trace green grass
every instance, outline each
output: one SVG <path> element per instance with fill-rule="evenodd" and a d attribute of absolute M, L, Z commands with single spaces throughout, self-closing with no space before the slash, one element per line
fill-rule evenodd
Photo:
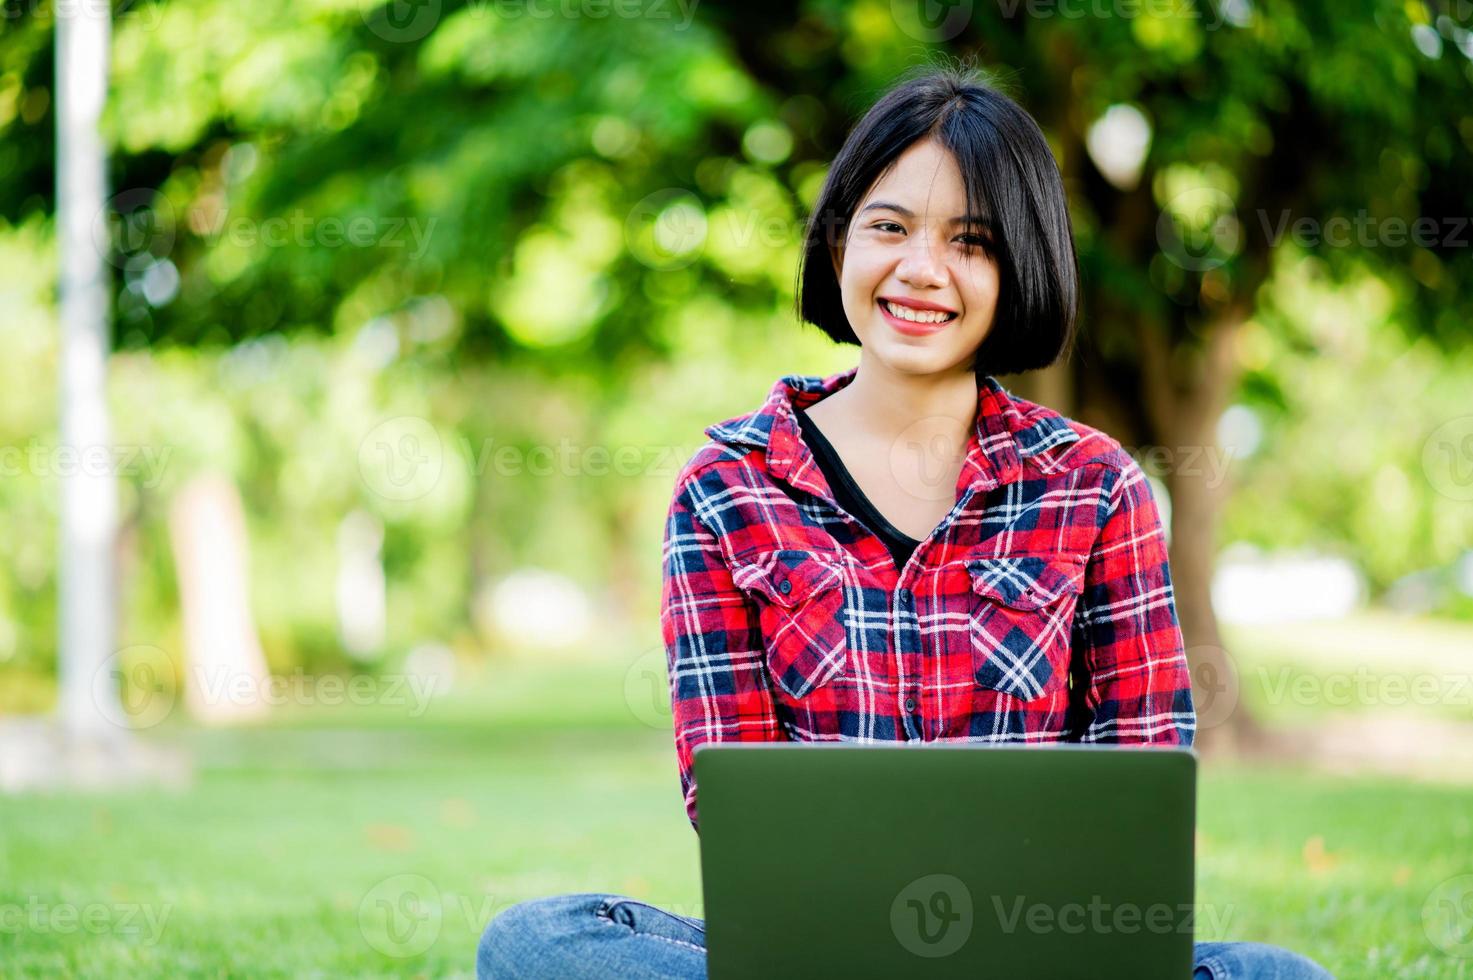
<path fill-rule="evenodd" d="M 515 662 L 461 686 L 464 692 L 412 719 L 403 707 L 321 708 L 286 711 L 268 727 L 223 732 L 163 726 L 151 736 L 193 748 L 199 777 L 188 790 L 0 798 L 0 976 L 470 976 L 480 929 L 495 912 L 524 898 L 567 891 L 610 889 L 700 915 L 697 842 L 684 816 L 668 732 L 645 705 L 645 681 L 626 664 L 531 666 Z M 1373 779 L 1351 780 L 1262 767 L 1204 770 L 1200 791 L 1199 939 L 1251 939 L 1282 944 L 1316 958 L 1340 977 L 1473 977 L 1473 959 L 1447 955 L 1424 931 L 1422 908 L 1440 882 L 1473 871 L 1473 790 Z M 65 915 L 94 915 L 91 932 Z M 397 932 L 386 929 L 389 908 L 398 909 Z"/>

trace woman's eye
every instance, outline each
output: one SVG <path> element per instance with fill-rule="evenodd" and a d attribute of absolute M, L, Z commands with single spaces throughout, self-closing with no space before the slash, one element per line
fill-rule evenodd
<path fill-rule="evenodd" d="M 991 240 L 987 236 L 979 234 L 967 234 L 957 237 L 969 247 L 991 249 Z M 876 230 L 887 233 L 904 233 L 904 228 L 896 222 L 890 221 L 875 222 L 871 227 Z"/>

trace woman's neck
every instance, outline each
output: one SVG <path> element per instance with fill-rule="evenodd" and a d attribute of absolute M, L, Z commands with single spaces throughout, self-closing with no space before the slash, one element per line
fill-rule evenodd
<path fill-rule="evenodd" d="M 941 439 L 944 446 L 964 446 L 975 422 L 979 396 L 976 376 L 970 369 L 938 375 L 917 375 L 900 373 L 862 357 L 857 372 L 847 385 L 816 403 L 808 413 L 829 431 L 841 430 L 854 440 L 888 446 L 903 438 Z"/>

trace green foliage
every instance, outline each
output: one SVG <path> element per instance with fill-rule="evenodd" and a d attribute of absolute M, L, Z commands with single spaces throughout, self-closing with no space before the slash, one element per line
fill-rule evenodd
<path fill-rule="evenodd" d="M 1238 340 L 1238 357 L 1246 371 L 1238 400 L 1257 414 L 1265 433 L 1253 454 L 1235 461 L 1233 492 L 1225 508 L 1221 539 L 1249 541 L 1265 548 L 1323 547 L 1350 556 L 1365 573 L 1374 592 L 1380 592 L 1401 576 L 1432 566 L 1448 566 L 1473 544 L 1473 511 L 1465 500 L 1442 491 L 1435 461 L 1427 458 L 1428 443 L 1439 426 L 1469 413 L 1468 384 L 1473 375 L 1473 358 L 1467 348 L 1449 356 L 1402 324 L 1409 309 L 1382 281 L 1367 277 L 1348 285 L 1334 284 L 1321 261 L 1285 251 L 1280 268 L 1260 303 L 1260 316 L 1246 326 Z"/>
<path fill-rule="evenodd" d="M 126 3 L 117 10 L 107 125 L 114 199 L 115 357 L 111 396 L 118 442 L 168 455 L 158 481 L 124 473 L 124 632 L 128 641 L 178 645 L 177 598 L 164 522 L 172 493 L 192 474 L 217 468 L 242 489 L 251 533 L 253 602 L 274 665 L 342 666 L 332 604 L 336 525 L 356 507 L 385 522 L 392 655 L 425 638 L 487 644 L 470 609 L 487 580 L 525 564 L 549 565 L 593 587 L 628 580 L 645 622 L 654 610 L 659 522 L 674 469 L 700 443 L 700 426 L 751 407 L 779 372 L 835 370 L 854 356 L 792 326 L 791 301 L 801 225 L 832 155 L 856 116 L 898 72 L 943 51 L 986 64 L 1041 121 L 1065 171 L 1085 276 L 1089 368 L 1133 364 L 1141 325 L 1158 325 L 1184 346 L 1231 300 L 1255 307 L 1240 401 L 1261 413 L 1268 442 L 1243 465 L 1223 523 L 1230 538 L 1340 547 L 1383 586 L 1406 571 L 1447 562 L 1470 543 L 1466 505 L 1429 492 L 1416 457 L 1430 425 L 1455 413 L 1466 385 L 1470 247 L 1307 244 L 1315 265 L 1279 261 L 1268 231 L 1280 219 L 1473 215 L 1473 126 L 1461 111 L 1472 87 L 1466 25 L 1419 3 L 1258 2 L 1233 6 L 1131 5 L 1132 14 L 1069 16 L 1051 4 L 981 6 L 945 39 L 900 3 L 812 1 L 774 20 L 742 4 L 702 3 L 693 17 L 534 17 L 515 5 L 445 3 L 428 22 L 398 23 L 386 4 Z M 54 336 L 52 6 L 18 8 L 0 39 L 0 384 L 0 446 L 55 448 Z M 0 508 L 25 533 L 0 535 L 0 662 L 18 678 L 49 675 L 55 631 L 55 461 L 0 479 Z M 421 418 L 444 449 L 433 491 L 406 502 L 375 493 L 360 450 L 383 420 Z M 1136 106 L 1153 127 L 1140 184 L 1131 190 L 1107 183 L 1086 152 L 1088 127 L 1116 105 Z M 560 442 L 640 454 L 634 472 L 501 473 L 495 452 L 523 461 Z M 1339 327 L 1319 330 L 1306 310 L 1367 288 L 1376 302 L 1343 305 Z M 1211 261 L 1194 269 L 1157 222 L 1162 214 Z M 1126 372 L 1110 386 L 1138 393 L 1140 379 Z"/>

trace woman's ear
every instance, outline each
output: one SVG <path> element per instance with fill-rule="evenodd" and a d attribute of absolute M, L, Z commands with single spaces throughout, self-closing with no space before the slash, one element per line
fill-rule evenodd
<path fill-rule="evenodd" d="M 829 253 L 835 274 L 836 282 L 841 282 L 842 256 L 843 251 L 842 246 L 837 247 L 829 246 Z"/>

